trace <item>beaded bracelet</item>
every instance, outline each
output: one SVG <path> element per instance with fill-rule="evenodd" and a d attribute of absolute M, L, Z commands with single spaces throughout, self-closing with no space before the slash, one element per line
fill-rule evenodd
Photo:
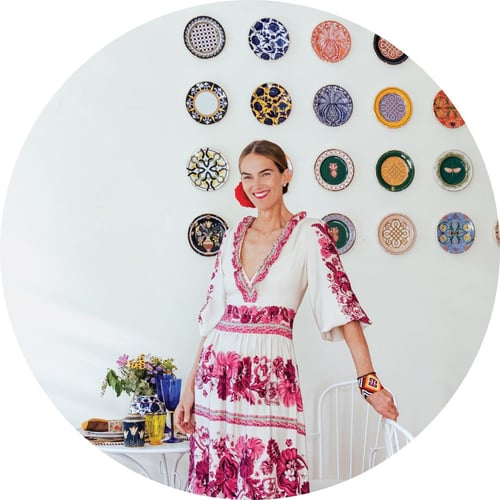
<path fill-rule="evenodd" d="M 358 378 L 358 385 L 360 389 L 361 394 L 365 399 L 372 394 L 379 391 L 383 389 L 383 387 L 375 372 L 372 372 L 359 377 Z"/>

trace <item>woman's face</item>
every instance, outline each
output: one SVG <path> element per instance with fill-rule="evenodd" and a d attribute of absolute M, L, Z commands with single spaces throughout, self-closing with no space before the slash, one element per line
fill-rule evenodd
<path fill-rule="evenodd" d="M 258 209 L 266 209 L 278 204 L 282 204 L 283 190 L 283 186 L 289 182 L 290 178 L 290 173 L 288 169 L 281 173 L 275 163 L 270 159 L 261 155 L 252 153 L 243 158 L 240 165 L 240 171 L 243 189 L 250 199 Z"/>

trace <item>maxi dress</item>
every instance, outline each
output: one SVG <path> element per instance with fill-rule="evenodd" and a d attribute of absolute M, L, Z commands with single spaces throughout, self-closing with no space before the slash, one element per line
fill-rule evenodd
<path fill-rule="evenodd" d="M 216 259 L 208 290 L 207 299 L 199 315 L 200 334 L 205 338 L 195 379 L 195 431 L 191 437 L 188 488 L 190 492 L 211 497 L 247 499 L 277 498 L 308 493 L 309 487 L 303 406 L 292 336 L 294 317 L 307 289 L 314 317 L 323 338 L 331 341 L 343 338 L 338 327 L 355 319 L 364 325 L 371 323 L 352 290 L 332 238 L 325 223 L 299 212 L 290 219 L 275 242 L 270 253 L 251 280 L 246 275 L 241 262 L 240 253 L 246 230 L 254 220 L 253 216 L 245 217 L 235 229 L 227 230 Z"/>

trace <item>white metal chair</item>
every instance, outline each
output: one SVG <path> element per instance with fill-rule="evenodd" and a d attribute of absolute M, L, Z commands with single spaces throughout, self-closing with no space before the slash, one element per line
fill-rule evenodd
<path fill-rule="evenodd" d="M 394 420 L 388 419 L 383 419 L 384 430 L 385 450 L 386 457 L 389 457 L 393 455 L 406 445 L 413 439 L 413 435 L 405 428 Z"/>
<path fill-rule="evenodd" d="M 311 455 L 317 458 L 313 466 L 317 472 L 311 474 L 311 486 L 313 490 L 321 489 L 351 478 L 362 473 L 384 459 L 382 433 L 382 417 L 364 400 L 359 391 L 357 380 L 331 384 L 320 393 L 316 409 L 317 431 L 310 436 L 316 438 L 314 445 L 316 452 Z"/>

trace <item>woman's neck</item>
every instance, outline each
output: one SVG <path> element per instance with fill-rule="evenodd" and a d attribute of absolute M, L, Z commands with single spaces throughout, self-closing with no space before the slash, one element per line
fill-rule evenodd
<path fill-rule="evenodd" d="M 252 224 L 252 229 L 263 234 L 268 234 L 283 228 L 286 224 L 294 215 L 283 205 L 272 208 L 268 210 L 259 210 L 256 218 Z"/>

